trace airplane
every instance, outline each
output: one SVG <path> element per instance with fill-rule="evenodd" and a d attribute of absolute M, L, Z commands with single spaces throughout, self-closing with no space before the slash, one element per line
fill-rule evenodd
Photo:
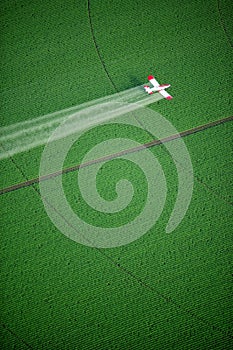
<path fill-rule="evenodd" d="M 154 87 L 150 87 L 146 85 L 144 87 L 145 91 L 149 94 L 153 94 L 154 92 L 158 92 L 164 97 L 168 100 L 171 100 L 173 97 L 167 93 L 166 89 L 171 86 L 169 85 L 171 84 L 166 84 L 160 85 L 156 79 L 151 74 L 150 76 L 149 74 L 148 79 L 153 86 Z"/>

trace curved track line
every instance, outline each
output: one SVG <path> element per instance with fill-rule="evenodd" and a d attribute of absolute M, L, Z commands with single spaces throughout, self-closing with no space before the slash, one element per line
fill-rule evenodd
<path fill-rule="evenodd" d="M 1 324 L 2 327 L 6 330 L 17 339 L 28 348 L 28 349 L 33 350 L 33 347 L 21 338 L 14 332 L 8 327 L 4 324 Z"/>
<path fill-rule="evenodd" d="M 95 36 L 93 24 L 91 16 L 90 5 L 90 0 L 87 0 L 88 14 L 88 15 L 90 26 L 91 33 L 94 45 L 98 56 L 104 71 L 108 79 L 116 92 L 119 92 L 107 69 L 104 61 L 100 53 L 96 38 Z"/>
<path fill-rule="evenodd" d="M 219 17 L 219 22 L 220 20 L 221 27 L 224 33 L 231 48 L 232 50 L 233 46 L 233 40 L 232 42 L 231 37 L 232 36 L 228 35 L 228 30 L 227 30 L 223 20 L 223 17 L 221 11 L 220 4 L 220 0 L 217 0 L 217 5 Z"/>
<path fill-rule="evenodd" d="M 154 288 L 149 286 L 145 283 L 141 283 L 144 282 L 130 271 L 126 269 L 122 269 L 124 272 L 132 277 L 137 281 L 143 286 L 154 291 L 155 293 L 163 299 L 168 302 L 168 301 L 177 307 L 177 308 L 185 310 L 185 312 L 202 322 L 203 324 L 207 325 L 214 330 L 217 330 L 223 334 L 233 339 L 233 335 L 228 332 L 226 332 L 222 329 L 217 326 L 215 326 L 204 319 L 203 319 L 191 310 L 188 309 L 179 304 L 172 299 L 170 299 L 167 297 L 161 294 L 160 293 L 157 289 L 152 289 Z M 87 0 L 88 6 L 88 14 L 90 23 L 90 27 L 93 39 L 94 44 L 99 58 L 105 72 L 109 80 L 116 91 L 118 91 L 118 90 L 111 77 L 108 71 L 104 61 L 100 53 L 95 35 L 91 16 L 90 5 L 90 0 Z M 116 266 L 116 262 L 112 260 L 111 256 L 106 255 L 107 258 L 111 260 Z M 137 118 L 135 118 L 139 124 L 143 127 L 140 122 Z"/>

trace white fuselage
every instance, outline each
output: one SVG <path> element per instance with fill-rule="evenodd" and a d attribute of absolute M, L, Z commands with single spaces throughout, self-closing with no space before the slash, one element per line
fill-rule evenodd
<path fill-rule="evenodd" d="M 163 84 L 165 85 L 161 85 L 157 87 L 155 87 L 149 88 L 153 91 L 159 91 L 164 90 L 169 87 L 170 87 L 170 84 Z"/>

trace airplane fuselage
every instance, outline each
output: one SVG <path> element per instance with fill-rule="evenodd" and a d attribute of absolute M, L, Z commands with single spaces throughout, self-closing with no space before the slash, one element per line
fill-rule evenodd
<path fill-rule="evenodd" d="M 152 87 L 151 90 L 154 91 L 160 91 L 170 87 L 170 84 L 162 84 L 164 85 L 160 85 L 157 87 Z"/>

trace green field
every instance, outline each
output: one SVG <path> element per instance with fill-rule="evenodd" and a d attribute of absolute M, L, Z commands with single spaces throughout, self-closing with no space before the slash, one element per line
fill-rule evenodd
<path fill-rule="evenodd" d="M 232 119 L 187 135 L 183 138 L 192 162 L 194 183 L 191 201 L 186 214 L 174 231 L 166 234 L 166 227 L 175 204 L 178 190 L 178 176 L 174 160 L 168 152 L 168 145 L 176 151 L 179 139 L 135 152 L 147 164 L 146 152 L 159 161 L 167 182 L 167 193 L 162 213 L 156 223 L 137 239 L 128 244 L 108 248 L 93 244 L 81 244 L 69 238 L 56 227 L 46 213 L 38 177 L 45 144 L 3 157 L 1 163 L 1 349 L 91 350 L 130 349 L 146 350 L 233 349 L 232 313 L 232 207 L 233 203 L 232 152 Z M 1 39 L 1 69 L 0 73 L 1 117 L 0 143 L 2 153 L 7 153 L 4 139 L 13 124 L 19 123 L 19 127 L 41 117 L 114 94 L 127 91 L 145 83 L 149 74 L 154 74 L 160 83 L 171 83 L 170 91 L 173 101 L 159 100 L 140 110 L 126 115 L 122 125 L 118 116 L 108 122 L 97 125 L 82 133 L 81 138 L 75 141 L 64 162 L 65 173 L 44 181 L 53 186 L 56 200 L 56 186 L 61 181 L 68 202 L 74 213 L 93 228 L 87 233 L 94 237 L 95 227 L 120 230 L 121 226 L 133 221 L 145 207 L 150 189 L 142 169 L 128 160 L 113 156 L 109 161 L 102 164 L 96 178 L 97 191 L 109 204 L 117 198 L 115 187 L 118 181 L 127 178 L 134 189 L 132 200 L 124 210 L 114 213 L 100 212 L 87 203 L 77 183 L 77 176 L 83 169 L 69 169 L 80 164 L 86 153 L 101 142 L 118 138 L 125 138 L 144 144 L 155 140 L 149 126 L 143 128 L 147 110 L 154 114 L 159 113 L 180 133 L 233 115 L 232 91 L 233 67 L 233 28 L 232 23 L 233 5 L 230 0 L 189 1 L 181 0 L 160 1 L 56 0 L 8 1 L 2 0 L 0 13 Z M 63 214 L 62 209 L 56 213 L 64 227 L 79 232 Z M 161 181 L 156 182 L 156 200 L 152 205 L 152 215 L 161 199 Z M 54 158 L 61 156 L 65 138 L 54 144 Z M 182 163 L 181 168 L 188 177 L 190 173 L 186 163 Z M 144 218 L 140 224 L 146 227 L 149 217 Z M 91 164 L 85 170 L 88 177 L 92 170 Z M 33 184 L 26 186 L 26 181 L 36 179 Z M 48 163 L 48 172 L 53 160 L 52 156 Z M 108 148 L 105 155 L 114 153 Z"/>

